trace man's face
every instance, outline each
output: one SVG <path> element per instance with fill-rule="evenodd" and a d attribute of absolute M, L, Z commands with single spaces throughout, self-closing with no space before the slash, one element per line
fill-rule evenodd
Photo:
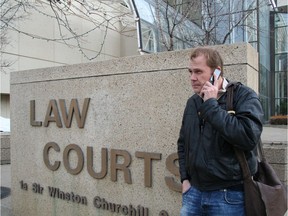
<path fill-rule="evenodd" d="M 190 78 L 193 91 L 198 94 L 201 90 L 206 81 L 208 81 L 212 75 L 213 71 L 213 69 L 206 65 L 206 59 L 204 55 L 201 55 L 197 57 L 190 60 L 188 68 L 190 74 Z"/>

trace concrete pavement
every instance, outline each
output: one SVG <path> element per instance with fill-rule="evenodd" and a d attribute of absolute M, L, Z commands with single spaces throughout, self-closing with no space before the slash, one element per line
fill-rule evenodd
<path fill-rule="evenodd" d="M 285 125 L 281 126 L 267 126 L 263 127 L 263 130 L 261 138 L 263 143 L 266 144 L 286 144 L 287 146 L 287 126 L 283 126 Z"/>

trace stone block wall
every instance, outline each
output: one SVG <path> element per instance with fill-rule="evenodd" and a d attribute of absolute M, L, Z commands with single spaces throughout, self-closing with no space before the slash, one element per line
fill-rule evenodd
<path fill-rule="evenodd" d="M 287 185 L 287 173 L 288 169 L 287 160 L 287 144 L 275 144 L 277 145 L 269 144 L 264 144 L 264 154 L 267 160 L 272 166 L 278 175 L 280 179 L 283 183 Z"/>
<path fill-rule="evenodd" d="M 14 215 L 59 215 L 64 216 L 93 215 L 121 215 L 158 216 L 179 215 L 181 200 L 180 185 L 175 154 L 177 150 L 177 141 L 183 113 L 187 100 L 192 94 L 187 66 L 191 50 L 178 51 L 131 57 L 91 63 L 17 72 L 11 73 L 11 132 L 12 207 Z M 214 46 L 224 57 L 224 75 L 231 81 L 240 81 L 254 89 L 258 90 L 258 54 L 250 45 L 240 44 Z"/>
<path fill-rule="evenodd" d="M 8 133 L 4 132 L 6 133 L 1 133 L 0 135 L 1 151 L 1 157 L 0 162 L 1 160 L 1 165 L 4 164 L 10 164 L 10 133 Z"/>

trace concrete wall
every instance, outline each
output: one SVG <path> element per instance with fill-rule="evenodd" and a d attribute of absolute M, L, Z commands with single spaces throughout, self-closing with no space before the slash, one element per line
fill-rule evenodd
<path fill-rule="evenodd" d="M 180 186 L 175 163 L 176 142 L 186 101 L 192 94 L 187 68 L 190 50 L 179 51 L 132 57 L 99 62 L 18 72 L 13 73 L 11 79 L 11 143 L 12 199 L 14 215 L 131 215 L 178 215 L 181 203 L 181 195 L 177 190 Z M 235 44 L 227 46 L 215 46 L 225 59 L 225 75 L 231 80 L 238 80 L 258 90 L 257 52 L 248 44 Z M 75 107 L 74 115 L 70 126 L 67 114 L 71 104 Z M 75 115 L 75 109 L 80 111 L 78 121 Z M 112 210 L 104 209 L 106 204 L 112 206 Z"/>
<path fill-rule="evenodd" d="M 268 144 L 270 145 L 264 145 L 264 152 L 265 156 L 276 172 L 282 182 L 287 185 L 287 173 L 288 169 L 287 162 L 287 143 L 285 144 L 278 144 L 274 145 Z"/>
<path fill-rule="evenodd" d="M 0 135 L 0 139 L 1 149 L 0 147 L 1 153 L 0 163 L 1 165 L 4 164 L 10 164 L 11 159 L 10 154 L 10 148 L 11 150 L 10 145 L 11 147 L 10 142 L 10 133 L 1 133 Z"/>

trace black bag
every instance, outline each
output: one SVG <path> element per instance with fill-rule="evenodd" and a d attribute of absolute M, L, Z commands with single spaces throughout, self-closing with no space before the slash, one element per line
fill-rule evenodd
<path fill-rule="evenodd" d="M 242 170 L 244 181 L 244 185 L 245 207 L 246 216 L 283 216 L 287 210 L 287 189 L 280 180 L 276 173 L 270 164 L 266 160 L 264 154 L 261 139 L 257 147 L 258 147 L 259 158 L 258 165 L 258 169 L 257 173 L 253 176 L 251 176 L 248 164 L 245 155 L 243 151 L 236 148 L 234 148 L 237 158 L 239 161 Z M 227 88 L 227 107 L 228 113 L 235 113 L 233 110 L 233 92 L 237 87 L 240 83 L 231 83 Z"/>

